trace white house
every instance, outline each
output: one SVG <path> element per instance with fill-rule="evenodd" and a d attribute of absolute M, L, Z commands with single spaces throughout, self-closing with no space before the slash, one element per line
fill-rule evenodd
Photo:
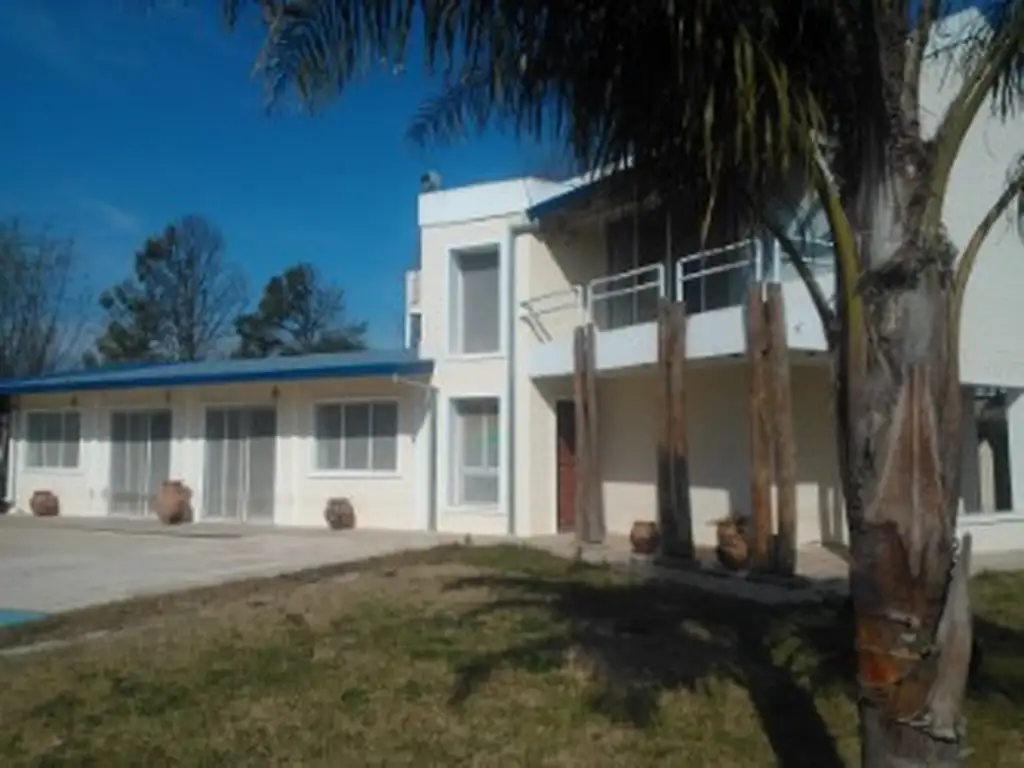
<path fill-rule="evenodd" d="M 742 221 L 722 217 L 712 229 L 710 247 L 697 251 L 696 202 L 667 209 L 649 200 L 608 200 L 601 183 L 580 179 L 563 184 L 528 178 L 425 193 L 419 197 L 420 265 L 406 276 L 407 350 L 118 369 L 0 382 L 0 394 L 11 394 L 17 413 L 8 491 L 21 509 L 38 488 L 57 492 L 64 516 L 147 515 L 154 490 L 164 478 L 181 479 L 194 489 L 197 518 L 322 527 L 326 500 L 344 495 L 354 502 L 361 527 L 533 536 L 573 529 L 572 330 L 583 321 L 596 324 L 603 496 L 608 531 L 626 534 L 634 520 L 656 518 L 655 308 L 659 299 L 686 300 L 688 311 L 690 477 L 698 543 L 713 540 L 712 519 L 749 508 L 745 346 L 740 304 L 750 280 L 781 282 L 786 304 L 798 462 L 799 539 L 804 543 L 845 538 L 833 432 L 830 374 L 822 329 L 805 290 L 773 242 Z M 981 550 L 1024 548 L 1024 348 L 1017 335 L 1024 326 L 1024 244 L 1009 222 L 991 233 L 967 295 L 961 356 L 967 424 L 961 521 Z M 956 167 L 945 212 L 952 238 L 962 247 L 1001 190 L 1011 158 L 1024 149 L 1020 119 L 1006 125 L 991 117 L 974 127 Z M 933 128 L 954 80 L 938 67 L 926 70 L 922 119 Z M 808 242 L 807 253 L 826 292 L 834 289 L 827 242 Z"/>
<path fill-rule="evenodd" d="M 323 511 L 328 498 L 346 496 L 360 504 L 360 525 L 414 529 L 429 529 L 427 439 L 421 439 L 430 414 L 432 363 L 404 350 L 287 358 L 123 367 L 2 382 L 1 391 L 12 396 L 15 409 L 13 447 L 6 487 L 16 507 L 27 510 L 33 492 L 46 489 L 58 495 L 62 516 L 148 516 L 156 490 L 165 479 L 182 479 L 191 489 L 198 519 L 261 522 L 288 525 L 324 525 Z"/>

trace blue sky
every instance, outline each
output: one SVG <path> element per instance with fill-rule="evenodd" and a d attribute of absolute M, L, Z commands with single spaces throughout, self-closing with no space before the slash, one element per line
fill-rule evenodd
<path fill-rule="evenodd" d="M 226 237 L 229 257 L 247 269 L 254 295 L 269 276 L 297 260 L 309 260 L 347 291 L 351 316 L 370 321 L 372 342 L 379 347 L 400 344 L 403 275 L 416 250 L 415 207 L 420 175 L 429 168 L 440 171 L 446 187 L 525 174 L 539 169 L 546 152 L 495 132 L 452 147 L 422 150 L 409 144 L 404 131 L 416 109 L 437 87 L 412 66 L 400 77 L 375 73 L 356 85 L 322 115 L 314 117 L 294 109 L 271 117 L 265 112 L 261 84 L 250 76 L 259 41 L 255 30 L 228 35 L 221 26 L 217 0 L 194 0 L 189 10 L 141 13 L 142 0 L 0 0 L 0 71 L 4 72 L 5 117 L 0 121 L 0 216 L 16 215 L 76 239 L 84 285 L 94 292 L 129 274 L 134 250 L 148 235 L 183 213 L 201 213 L 219 226 Z"/>

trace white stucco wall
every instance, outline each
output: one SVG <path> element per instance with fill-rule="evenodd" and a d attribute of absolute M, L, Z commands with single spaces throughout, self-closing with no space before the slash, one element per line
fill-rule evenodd
<path fill-rule="evenodd" d="M 508 532 L 506 508 L 503 503 L 505 480 L 499 490 L 499 503 L 485 506 L 462 507 L 454 503 L 452 455 L 453 419 L 453 402 L 461 398 L 498 398 L 500 413 L 506 413 L 508 365 L 504 342 L 501 350 L 493 354 L 466 356 L 454 355 L 449 346 L 450 311 L 454 308 L 449 296 L 453 251 L 484 246 L 499 247 L 500 275 L 499 321 L 506 324 L 510 311 L 507 302 L 508 257 L 504 250 L 504 236 L 512 217 L 494 216 L 485 219 L 455 224 L 442 224 L 424 227 L 421 233 L 421 291 L 422 333 L 420 353 L 436 363 L 432 382 L 438 391 L 437 412 L 438 435 L 437 528 L 443 531 L 478 534 L 503 534 Z"/>
<path fill-rule="evenodd" d="M 1020 286 L 1024 286 L 1024 242 L 1014 220 L 1008 214 L 993 228 L 982 249 L 965 298 L 961 355 L 962 376 L 966 382 L 995 386 L 1024 387 L 1024 347 L 1019 340 L 1019 328 L 1024 327 L 1024 302 L 1020 301 Z M 943 213 L 952 240 L 962 250 L 978 225 L 1004 189 L 1011 164 L 1024 150 L 1024 114 L 1005 121 L 991 111 L 990 105 L 986 102 L 965 139 L 952 173 Z M 934 133 L 948 104 L 961 85 L 960 69 L 942 55 L 929 61 L 922 74 L 921 107 L 923 129 L 928 136 Z M 975 11 L 968 11 L 950 20 L 951 25 L 964 25 L 979 17 Z"/>
<path fill-rule="evenodd" d="M 250 384 L 27 396 L 21 398 L 15 453 L 16 468 L 14 493 L 17 506 L 27 510 L 33 491 L 47 489 L 60 496 L 62 516 L 106 516 L 111 472 L 110 422 L 112 410 L 169 408 L 172 412 L 171 478 L 183 480 L 192 490 L 197 519 L 203 520 L 204 440 L 205 408 L 219 406 L 277 406 L 277 428 L 274 493 L 274 524 L 319 527 L 324 525 L 323 512 L 328 498 L 347 497 L 355 504 L 358 527 L 407 530 L 427 528 L 426 476 L 422 450 L 417 441 L 423 427 L 424 394 L 418 387 L 386 380 L 331 379 L 323 381 Z M 395 400 L 399 408 L 397 471 L 393 473 L 324 473 L 316 470 L 313 430 L 314 407 L 321 401 L 350 400 Z M 81 413 L 80 467 L 66 470 L 36 469 L 25 467 L 25 410 L 73 408 Z"/>

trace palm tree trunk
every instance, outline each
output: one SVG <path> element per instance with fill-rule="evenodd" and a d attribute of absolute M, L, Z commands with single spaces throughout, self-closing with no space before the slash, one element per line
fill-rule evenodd
<path fill-rule="evenodd" d="M 956 327 L 951 320 L 952 296 L 939 261 L 921 258 L 925 253 L 909 243 L 858 287 L 859 313 L 842 312 L 845 326 L 839 342 L 836 400 L 840 459 L 848 514 L 852 560 L 850 585 L 855 614 L 863 767 L 868 768 L 908 768 L 912 766 L 958 766 L 962 764 L 963 701 L 971 650 L 971 619 L 967 587 L 970 548 L 957 549 L 956 518 L 959 501 L 962 425 Z"/>

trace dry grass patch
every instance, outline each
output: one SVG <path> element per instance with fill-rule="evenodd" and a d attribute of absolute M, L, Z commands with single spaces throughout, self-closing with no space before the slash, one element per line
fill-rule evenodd
<path fill-rule="evenodd" d="M 521 547 L 449 547 L 349 566 L 135 601 L 73 614 L 40 626 L 0 634 L 3 645 L 109 630 L 101 639 L 0 660 L 0 761 L 3 765 L 460 766 L 830 766 L 853 764 L 857 740 L 849 689 L 849 629 L 832 609 L 783 612 L 686 590 L 632 584 L 609 570 L 584 566 Z M 973 688 L 971 736 L 978 766 L 1021 765 L 1024 740 L 1017 727 L 1024 698 L 1024 609 L 1018 599 L 1024 576 L 1000 574 L 975 581 L 986 660 Z"/>

